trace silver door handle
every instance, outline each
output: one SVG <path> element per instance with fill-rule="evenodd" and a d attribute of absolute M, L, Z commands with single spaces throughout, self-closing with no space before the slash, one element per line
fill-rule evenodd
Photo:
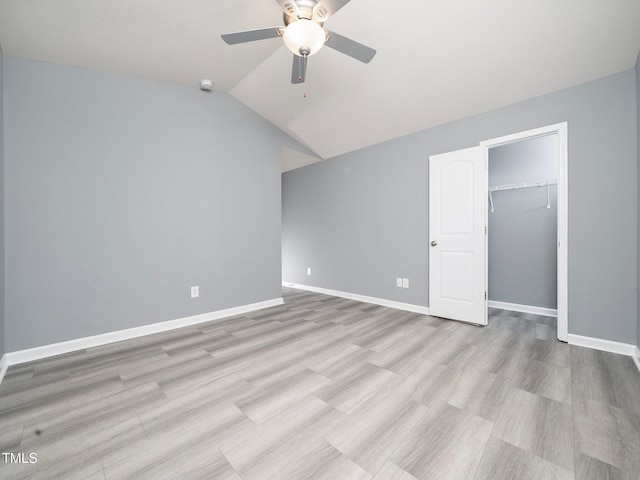
<path fill-rule="evenodd" d="M 433 247 L 437 246 L 437 242 L 435 241 L 431 241 L 431 246 Z"/>

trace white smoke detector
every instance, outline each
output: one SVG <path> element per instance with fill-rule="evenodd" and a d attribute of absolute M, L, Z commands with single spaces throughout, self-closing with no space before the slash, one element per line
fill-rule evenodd
<path fill-rule="evenodd" d="M 200 89 L 204 91 L 211 91 L 213 83 L 212 81 L 207 79 L 203 79 L 200 83 Z"/>

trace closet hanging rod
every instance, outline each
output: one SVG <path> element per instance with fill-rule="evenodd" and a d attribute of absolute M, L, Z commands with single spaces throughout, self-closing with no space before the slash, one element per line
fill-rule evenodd
<path fill-rule="evenodd" d="M 532 182 L 527 182 L 510 184 L 494 186 L 489 186 L 489 192 L 492 192 L 506 190 L 515 190 L 524 188 L 539 187 L 543 187 L 549 185 L 557 185 L 558 181 L 555 179 L 553 180 L 547 180 Z"/>

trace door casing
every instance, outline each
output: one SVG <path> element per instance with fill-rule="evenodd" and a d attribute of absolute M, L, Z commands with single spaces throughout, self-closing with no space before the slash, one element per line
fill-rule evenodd
<path fill-rule="evenodd" d="M 488 165 L 489 150 L 495 147 L 550 134 L 557 134 L 557 166 L 558 174 L 557 197 L 558 204 L 557 209 L 557 312 L 557 337 L 559 341 L 568 342 L 568 126 L 567 122 L 564 122 L 487 140 L 480 142 L 480 146 L 485 149 L 485 165 Z M 488 276 L 488 243 L 485 257 L 487 264 L 485 271 Z"/>

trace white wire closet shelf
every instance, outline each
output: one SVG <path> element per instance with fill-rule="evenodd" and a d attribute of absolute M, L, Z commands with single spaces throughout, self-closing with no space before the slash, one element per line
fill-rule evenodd
<path fill-rule="evenodd" d="M 556 178 L 551 180 L 545 180 L 530 182 L 526 182 L 509 184 L 494 186 L 489 186 L 489 192 L 492 192 L 506 190 L 515 190 L 524 188 L 539 187 L 544 187 L 548 185 L 557 185 L 558 182 Z"/>
<path fill-rule="evenodd" d="M 495 212 L 492 195 L 493 192 L 509 190 L 516 190 L 525 188 L 540 187 L 547 187 L 547 203 L 546 208 L 551 208 L 550 201 L 550 196 L 549 187 L 558 183 L 557 179 L 552 179 L 548 180 L 543 180 L 530 182 L 526 182 L 507 184 L 495 186 L 490 186 L 488 189 L 489 193 L 490 211 Z"/>

